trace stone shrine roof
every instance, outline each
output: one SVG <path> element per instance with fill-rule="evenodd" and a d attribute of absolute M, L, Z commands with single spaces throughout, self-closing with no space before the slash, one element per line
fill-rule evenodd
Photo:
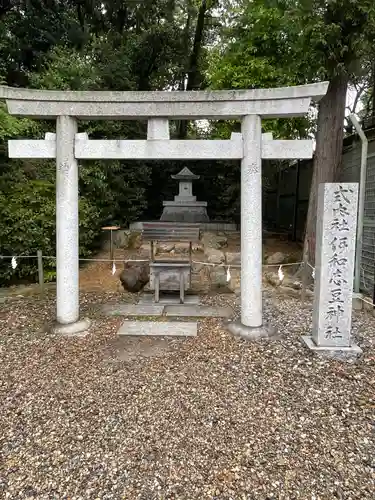
<path fill-rule="evenodd" d="M 200 178 L 200 176 L 198 175 L 193 174 L 187 167 L 184 167 L 178 174 L 172 175 L 171 176 L 172 179 L 181 180 L 186 180 L 184 181 L 192 180 L 196 180 Z"/>

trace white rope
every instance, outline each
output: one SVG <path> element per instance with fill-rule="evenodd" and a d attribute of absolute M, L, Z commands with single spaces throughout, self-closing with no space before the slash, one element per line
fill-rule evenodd
<path fill-rule="evenodd" d="M 193 260 L 192 263 L 194 264 L 198 264 L 207 266 L 218 267 L 224 267 L 241 268 L 241 265 L 230 264 L 220 263 L 222 264 L 216 263 L 211 263 L 203 261 L 197 261 Z M 291 262 L 293 263 L 288 263 L 282 264 L 282 267 L 289 266 L 299 265 L 303 263 L 301 262 Z M 265 264 L 261 266 L 265 268 L 270 267 L 275 267 L 279 268 L 281 264 Z"/>
<path fill-rule="evenodd" d="M 281 264 L 278 270 L 278 278 L 280 283 L 282 283 L 282 280 L 283 282 L 285 276 L 282 270 L 282 266 Z"/>
<path fill-rule="evenodd" d="M 374 303 L 370 301 L 365 299 L 365 298 L 358 296 L 357 298 L 361 300 L 365 303 L 371 305 L 369 306 L 375 307 L 375 304 Z"/>
<path fill-rule="evenodd" d="M 104 262 L 113 263 L 118 262 L 122 263 L 133 262 L 149 262 L 149 259 L 107 259 L 85 258 L 79 258 L 79 261 L 98 262 Z M 10 259 L 33 258 L 37 258 L 37 256 L 33 255 L 22 255 L 18 256 L 0 255 L 0 259 L 10 258 Z M 50 256 L 42 255 L 43 259 L 56 259 L 56 256 Z"/>

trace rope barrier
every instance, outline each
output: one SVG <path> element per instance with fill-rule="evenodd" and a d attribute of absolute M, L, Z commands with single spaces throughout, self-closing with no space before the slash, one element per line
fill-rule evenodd
<path fill-rule="evenodd" d="M 79 258 L 79 262 L 91 262 L 112 263 L 145 262 L 149 262 L 149 259 L 109 259 L 87 258 Z M 206 266 L 211 267 L 220 267 L 241 268 L 241 264 L 216 263 L 212 263 L 203 261 L 199 261 L 193 260 L 192 263 Z M 36 255 L 0 255 L 0 259 L 20 259 L 33 258 L 37 259 L 39 257 Z M 301 261 L 296 262 L 288 263 L 281 264 L 281 267 L 300 265 L 304 263 Z M 280 268 L 280 264 L 263 264 L 262 267 L 267 268 L 275 267 Z M 56 259 L 56 256 L 41 255 L 43 259 Z M 313 266 L 308 263 L 309 266 L 314 270 Z"/>
<path fill-rule="evenodd" d="M 89 262 L 112 263 L 112 274 L 115 274 L 116 270 L 115 263 L 142 262 L 149 262 L 149 259 L 113 259 L 79 258 L 79 262 Z M 193 260 L 191 264 L 196 264 L 211 267 L 222 267 L 227 269 L 227 281 L 230 281 L 231 277 L 230 272 L 230 268 L 238 269 L 242 268 L 240 264 L 217 263 L 213 263 L 202 261 L 197 261 Z M 280 264 L 263 264 L 262 267 L 265 268 L 278 267 L 278 275 L 280 283 L 283 281 L 284 277 L 282 270 L 283 267 L 299 265 L 304 264 L 303 260 L 296 262 Z M 17 259 L 33 258 L 38 259 L 38 255 L 0 255 L 0 259 L 11 259 L 11 265 L 14 270 L 17 266 Z M 374 303 L 359 295 L 358 299 L 371 306 L 375 307 Z M 307 264 L 312 270 L 312 277 L 315 278 L 315 269 L 308 261 Z M 47 259 L 56 259 L 56 256 L 49 256 L 43 255 L 42 258 Z"/>

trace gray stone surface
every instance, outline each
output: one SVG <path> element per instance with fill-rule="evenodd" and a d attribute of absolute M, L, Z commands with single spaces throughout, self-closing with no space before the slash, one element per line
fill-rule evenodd
<path fill-rule="evenodd" d="M 179 305 L 180 303 L 179 295 L 162 295 L 161 293 L 160 298 L 158 305 L 171 305 L 175 304 Z M 154 294 L 143 294 L 139 300 L 139 304 L 154 304 Z M 198 295 L 185 295 L 185 304 L 199 304 L 200 300 Z"/>
<path fill-rule="evenodd" d="M 353 310 L 362 310 L 364 307 L 363 297 L 361 293 L 354 293 L 353 292 L 352 303 Z"/>
<path fill-rule="evenodd" d="M 225 268 L 223 267 L 209 267 L 208 269 L 211 287 L 224 287 L 228 285 L 227 278 L 227 272 Z"/>
<path fill-rule="evenodd" d="M 197 322 L 176 322 L 172 321 L 168 322 L 136 321 L 125 321 L 118 331 L 118 335 L 145 336 L 197 336 Z"/>
<path fill-rule="evenodd" d="M 150 140 L 166 139 L 170 139 L 169 124 L 169 119 L 162 117 L 159 117 L 148 120 L 147 129 L 147 139 Z"/>
<path fill-rule="evenodd" d="M 161 260 L 150 263 L 150 290 L 155 290 L 156 275 L 159 275 L 160 283 L 159 287 L 160 291 L 180 291 L 180 275 L 184 275 L 184 289 L 187 290 L 191 287 L 190 272 L 191 267 L 189 262 L 181 262 L 169 260 L 170 261 L 162 261 Z"/>
<path fill-rule="evenodd" d="M 207 248 L 220 249 L 223 247 L 227 246 L 227 244 L 228 238 L 223 234 L 219 234 L 207 231 L 208 232 L 203 232 L 201 240 L 204 247 Z"/>
<path fill-rule="evenodd" d="M 224 253 L 220 250 L 212 248 L 205 248 L 204 252 L 206 256 L 209 263 L 213 263 L 218 264 L 222 263 L 225 261 L 225 257 Z"/>
<path fill-rule="evenodd" d="M 287 260 L 287 255 L 286 255 L 282 252 L 275 252 L 267 258 L 267 264 L 273 265 L 282 264 L 286 262 Z"/>
<path fill-rule="evenodd" d="M 209 222 L 209 218 L 207 214 L 207 202 L 198 202 L 193 194 L 192 185 L 193 180 L 199 179 L 200 176 L 195 175 L 185 166 L 178 174 L 170 176 L 175 180 L 179 180 L 179 194 L 174 197 L 174 201 L 164 201 L 163 204 L 164 208 L 160 220 L 167 222 L 188 222 L 192 223 Z"/>
<path fill-rule="evenodd" d="M 110 304 L 111 305 L 106 304 L 101 309 L 103 313 L 109 316 L 162 316 L 164 309 L 164 305 L 144 304 L 120 304 L 116 305 Z"/>
<path fill-rule="evenodd" d="M 309 97 L 318 102 L 325 94 L 328 87 L 328 81 L 310 84 L 297 86 L 262 89 L 210 91 L 189 91 L 181 93 L 180 91 L 71 91 L 49 90 L 41 90 L 22 88 L 14 88 L 6 86 L 0 86 L 0 98 L 5 99 L 44 101 L 47 102 L 55 101 L 70 102 L 84 102 L 88 104 L 92 102 L 159 102 L 167 101 L 174 102 L 197 102 L 263 100 L 284 99 Z"/>
<path fill-rule="evenodd" d="M 206 206 L 199 206 L 197 201 L 194 206 L 188 204 L 187 202 L 183 204 L 175 204 L 174 202 L 170 202 L 168 205 L 164 205 L 163 212 L 160 219 L 161 221 L 170 222 L 186 222 L 193 223 L 208 222 L 209 220 L 206 209 Z"/>
<path fill-rule="evenodd" d="M 241 264 L 241 253 L 239 252 L 226 252 L 226 262 L 227 264 L 236 265 L 236 266 Z"/>
<path fill-rule="evenodd" d="M 218 222 L 213 221 L 206 223 L 199 223 L 199 227 L 201 231 L 220 231 L 233 232 L 237 231 L 237 225 L 233 223 L 229 222 L 224 222 L 220 221 Z M 143 228 L 143 221 L 137 221 L 130 224 L 129 227 L 130 231 L 141 231 Z"/>
<path fill-rule="evenodd" d="M 228 322 L 226 326 L 227 330 L 233 335 L 241 338 L 245 340 L 258 340 L 264 338 L 279 338 L 279 334 L 274 328 L 269 326 L 263 325 L 259 327 L 250 327 L 246 326 L 241 323 L 236 321 L 237 322 Z"/>
<path fill-rule="evenodd" d="M 89 333 L 89 329 L 91 325 L 91 321 L 87 318 L 70 324 L 55 324 L 52 328 L 52 333 L 68 337 L 86 337 Z"/>
<path fill-rule="evenodd" d="M 57 320 L 60 324 L 76 323 L 79 319 L 79 235 L 78 194 L 78 164 L 74 154 L 74 143 L 78 125 L 74 118 L 67 116 L 61 116 L 57 119 L 56 128 L 56 245 L 56 298 Z"/>
<path fill-rule="evenodd" d="M 42 119 L 60 116 L 73 116 L 83 119 L 138 119 L 146 118 L 173 117 L 174 119 L 205 118 L 218 119 L 233 118 L 249 115 L 262 115 L 271 118 L 294 116 L 307 113 L 312 98 L 318 100 L 325 95 L 327 88 L 327 82 L 315 84 L 271 89 L 260 89 L 231 91 L 201 92 L 171 92 L 167 91 L 155 92 L 121 92 L 53 91 L 0 87 L 0 98 L 5 98 L 10 114 L 38 117 Z"/>
<path fill-rule="evenodd" d="M 180 305 L 171 305 L 165 306 L 165 315 L 169 317 L 175 316 L 176 317 L 218 317 L 229 318 L 233 315 L 233 311 L 230 307 L 210 306 L 199 305 L 185 304 Z"/>
<path fill-rule="evenodd" d="M 248 115 L 242 120 L 241 129 L 244 141 L 244 154 L 241 164 L 241 290 L 241 321 L 243 325 L 254 327 L 260 327 L 263 321 L 262 316 L 262 160 L 261 156 L 262 138 L 261 117 Z"/>
<path fill-rule="evenodd" d="M 349 355 L 353 355 L 358 356 L 362 354 L 362 349 L 357 345 L 353 343 L 349 346 L 320 346 L 316 345 L 316 344 L 311 336 L 302 336 L 302 340 L 309 349 L 318 353 L 322 353 L 330 355 L 332 352 L 332 357 L 336 357 L 335 355 L 338 351 Z"/>
<path fill-rule="evenodd" d="M 358 189 L 358 183 L 326 183 L 319 186 L 317 221 L 315 285 L 312 338 L 316 346 L 329 348 L 336 347 L 351 347 L 352 294 L 355 257 L 355 248 L 357 213 Z"/>

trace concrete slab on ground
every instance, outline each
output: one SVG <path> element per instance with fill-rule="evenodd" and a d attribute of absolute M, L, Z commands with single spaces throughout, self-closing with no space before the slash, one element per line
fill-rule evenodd
<path fill-rule="evenodd" d="M 165 306 L 165 315 L 169 317 L 173 316 L 178 317 L 215 317 L 230 318 L 233 314 L 233 310 L 229 307 L 209 306 L 190 304 L 181 304 L 177 305 L 169 305 Z"/>
<path fill-rule="evenodd" d="M 118 331 L 118 335 L 145 336 L 197 336 L 197 322 L 177 322 L 169 321 L 171 322 L 135 321 L 125 321 Z"/>
<path fill-rule="evenodd" d="M 160 298 L 159 303 L 155 304 L 154 299 L 154 294 L 145 294 L 140 297 L 138 304 L 143 304 L 166 305 L 180 305 L 179 296 L 165 295 L 161 295 Z M 199 296 L 195 295 L 185 295 L 185 304 L 199 304 L 200 300 Z"/>
<path fill-rule="evenodd" d="M 121 304 L 115 305 L 109 304 L 102 306 L 102 312 L 107 315 L 112 316 L 162 316 L 164 309 L 164 305 L 155 305 L 151 304 Z"/>

